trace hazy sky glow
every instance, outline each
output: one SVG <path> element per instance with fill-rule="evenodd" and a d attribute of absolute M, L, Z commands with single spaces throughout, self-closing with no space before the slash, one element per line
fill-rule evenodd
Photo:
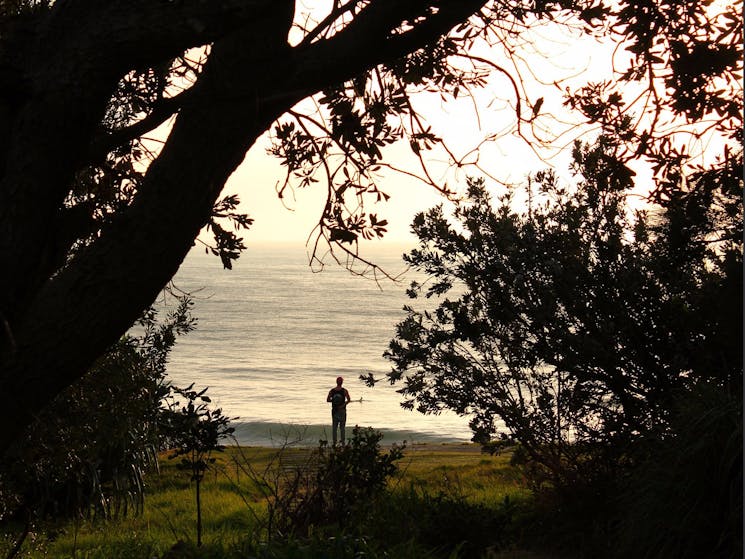
<path fill-rule="evenodd" d="M 548 39 L 552 27 L 544 26 L 531 33 L 537 43 L 532 51 L 523 53 L 523 62 L 517 61 L 519 71 L 525 81 L 532 101 L 543 97 L 543 117 L 537 120 L 535 129 L 522 132 L 543 139 L 559 136 L 550 150 L 543 150 L 540 155 L 515 133 L 514 96 L 511 83 L 496 72 L 485 88 L 474 92 L 474 98 L 461 97 L 456 101 L 443 102 L 438 94 L 419 94 L 414 101 L 417 108 L 438 135 L 442 137 L 458 158 L 470 153 L 487 136 L 499 136 L 498 140 L 482 145 L 478 153 L 479 167 L 454 167 L 444 151 L 436 150 L 428 153 L 430 173 L 456 191 L 463 190 L 467 176 L 482 176 L 480 169 L 502 182 L 515 184 L 524 182 L 528 173 L 552 165 L 564 176 L 569 156 L 566 148 L 579 133 L 570 122 L 578 122 L 563 106 L 563 90 L 551 82 L 573 76 L 572 83 L 582 83 L 592 76 L 596 79 L 610 76 L 611 46 L 587 37 L 557 35 L 554 28 L 554 38 Z M 316 224 L 325 201 L 323 187 L 319 185 L 314 189 L 295 189 L 280 200 L 276 193 L 276 187 L 284 181 L 285 173 L 278 160 L 266 153 L 270 138 L 266 134 L 248 153 L 244 162 L 228 181 L 225 193 L 237 193 L 242 201 L 241 209 L 255 219 L 254 224 L 245 237 L 247 244 L 276 241 L 304 245 Z M 378 184 L 392 199 L 367 210 L 389 220 L 388 234 L 382 242 L 414 244 L 415 239 L 410 232 L 410 223 L 416 213 L 443 201 L 439 193 L 424 183 L 404 174 L 386 170 Z M 406 143 L 400 142 L 383 151 L 387 161 L 410 172 L 422 174 Z M 476 54 L 500 64 L 505 64 L 504 54 L 482 50 Z M 475 162 L 475 151 L 466 161 Z M 495 181 L 489 181 L 494 190 L 499 188 Z"/>
<path fill-rule="evenodd" d="M 493 71 L 485 87 L 455 101 L 444 102 L 439 94 L 423 93 L 412 98 L 414 105 L 436 134 L 443 138 L 454 155 L 478 166 L 455 166 L 443 149 L 426 153 L 429 174 L 457 192 L 464 188 L 467 176 L 486 176 L 489 187 L 496 191 L 508 185 L 523 184 L 528 174 L 551 165 L 565 180 L 572 180 L 568 168 L 572 142 L 581 135 L 585 141 L 592 141 L 592 130 L 579 125 L 582 119 L 563 106 L 566 88 L 576 88 L 589 82 L 611 79 L 614 71 L 625 70 L 629 55 L 606 37 L 600 40 L 549 22 L 537 22 L 520 35 L 521 45 L 510 58 L 502 49 L 484 44 L 474 46 L 473 53 L 502 67 L 524 85 L 529 105 L 523 100 L 522 115 L 529 115 L 533 103 L 542 98 L 542 109 L 530 127 L 523 123 L 521 139 L 515 129 L 515 97 L 512 84 L 499 72 Z M 285 181 L 285 172 L 277 159 L 266 153 L 270 134 L 265 134 L 253 147 L 226 185 L 225 194 L 237 193 L 242 201 L 241 209 L 254 219 L 253 227 L 244 235 L 246 243 L 288 242 L 302 247 L 313 233 L 325 201 L 323 178 L 314 188 L 287 190 L 282 201 L 277 195 L 277 188 Z M 388 202 L 367 206 L 365 210 L 389 221 L 388 233 L 382 243 L 415 243 L 409 228 L 414 215 L 444 200 L 434 189 L 406 174 L 385 170 L 377 184 L 392 197 Z M 421 174 L 418 162 L 412 155 L 405 140 L 384 150 L 385 161 L 410 173 Z M 299 21 L 312 10 L 314 20 L 319 21 L 331 6 L 331 2 L 315 2 L 310 7 L 299 1 L 295 19 Z M 639 192 L 648 192 L 651 185 L 651 172 L 639 161 L 633 163 Z M 301 112 L 313 105 L 306 100 L 296 108 Z M 706 146 L 700 142 L 698 151 L 703 152 Z M 630 99 L 635 95 L 632 89 L 627 88 Z M 487 136 L 495 139 L 482 143 Z"/>

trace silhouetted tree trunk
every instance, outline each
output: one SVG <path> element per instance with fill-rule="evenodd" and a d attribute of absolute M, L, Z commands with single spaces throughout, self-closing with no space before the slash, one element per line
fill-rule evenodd
<path fill-rule="evenodd" d="M 375 1 L 350 24 L 330 38 L 292 49 L 286 41 L 295 2 L 271 0 L 148 2 L 134 0 L 106 3 L 58 0 L 51 6 L 0 19 L 0 293 L 0 391 L 5 401 L 0 414 L 0 454 L 4 451 L 52 398 L 84 373 L 96 357 L 120 337 L 174 275 L 205 223 L 226 181 L 252 145 L 276 119 L 308 95 L 349 78 L 381 62 L 396 59 L 438 37 L 479 9 L 484 1 L 437 1 L 440 11 L 406 34 L 390 35 L 405 19 L 422 12 L 430 2 L 411 1 L 401 6 Z M 79 230 L 91 224 L 75 222 L 64 202 L 77 175 L 115 149 L 148 130 L 104 130 L 100 124 L 120 78 L 132 70 L 166 61 L 190 48 L 212 43 L 211 52 L 197 83 L 178 98 L 162 100 L 160 107 L 174 106 L 161 115 L 153 108 L 149 124 L 153 126 L 177 113 L 171 133 L 127 208 L 117 213 L 85 247 L 69 253 Z"/>

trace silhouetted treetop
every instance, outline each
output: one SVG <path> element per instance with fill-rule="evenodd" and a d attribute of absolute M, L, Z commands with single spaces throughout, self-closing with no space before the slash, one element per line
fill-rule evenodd
<path fill-rule="evenodd" d="M 627 131 L 623 150 L 657 156 L 662 166 L 677 147 L 662 117 L 670 111 L 718 130 L 730 131 L 735 107 L 742 107 L 733 80 L 741 74 L 740 15 L 735 6 L 683 2 L 605 3 L 576 0 L 554 2 L 470 0 L 335 0 L 312 12 L 289 0 L 71 1 L 0 0 L 0 389 L 9 399 L 3 418 L 0 452 L 54 396 L 79 377 L 132 324 L 174 274 L 202 229 L 207 228 L 213 240 L 207 246 L 227 268 L 245 246 L 239 232 L 253 221 L 238 208 L 238 198 L 221 194 L 226 181 L 258 138 L 269 131 L 272 152 L 285 164 L 289 179 L 278 188 L 314 187 L 326 199 L 315 237 L 342 252 L 355 253 L 358 239 L 383 236 L 388 222 L 369 204 L 389 196 L 377 182 L 377 170 L 393 164 L 383 157 L 384 147 L 403 140 L 421 164 L 420 178 L 446 193 L 450 190 L 429 174 L 425 151 L 438 147 L 457 166 L 479 164 L 449 148 L 411 101 L 418 92 L 438 92 L 446 99 L 463 97 L 479 89 L 492 74 L 504 77 L 516 131 L 528 142 L 540 143 L 533 130 L 543 106 L 511 63 L 517 49 L 533 39 L 527 31 L 539 24 L 615 38 L 632 51 L 632 70 L 618 75 L 619 84 L 639 82 L 646 129 L 628 125 L 639 104 L 624 105 L 610 90 L 612 84 L 593 85 L 570 100 L 603 127 Z M 679 93 L 673 105 L 659 82 Z"/>

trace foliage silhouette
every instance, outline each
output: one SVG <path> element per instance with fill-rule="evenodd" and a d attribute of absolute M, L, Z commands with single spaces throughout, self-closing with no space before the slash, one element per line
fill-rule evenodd
<path fill-rule="evenodd" d="M 170 390 L 164 378 L 166 360 L 178 336 L 193 330 L 195 320 L 190 316 L 191 299 L 184 297 L 170 314 L 159 322 L 157 312 L 151 308 L 140 320 L 140 336 L 126 335 L 107 352 L 81 380 L 58 397 L 27 431 L 25 443 L 12 448 L 10 459 L 2 461 L 0 468 L 0 520 L 21 516 L 32 522 L 48 517 L 75 516 L 113 518 L 142 510 L 144 495 L 143 473 L 158 464 L 156 456 L 165 432 L 160 403 Z"/>
<path fill-rule="evenodd" d="M 470 180 L 468 198 L 455 206 L 453 225 L 440 206 L 417 216 L 412 227 L 421 244 L 404 259 L 429 277 L 425 283 L 412 285 L 410 296 L 441 297 L 435 311 L 407 309 L 407 318 L 401 323 L 386 355 L 395 365 L 387 379 L 403 383 L 404 405 L 430 414 L 446 408 L 471 416 L 475 439 L 486 443 L 498 431 L 519 441 L 524 452 L 541 467 L 532 471 L 535 484 L 570 485 L 595 478 L 613 479 L 633 461 L 632 445 L 666 431 L 676 395 L 706 381 L 734 394 L 742 387 L 742 245 L 742 225 L 733 214 L 717 214 L 721 200 L 730 208 L 741 207 L 742 177 L 715 171 L 716 182 L 706 172 L 689 177 L 690 190 L 662 206 L 632 213 L 626 204 L 625 192 L 630 186 L 629 169 L 615 159 L 613 141 L 603 137 L 593 148 L 578 144 L 575 150 L 575 169 L 582 181 L 575 187 L 561 187 L 553 172 L 538 173 L 526 191 L 529 207 L 523 212 L 514 209 L 515 191 L 501 197 L 494 208 L 482 181 Z"/>
<path fill-rule="evenodd" d="M 264 525 L 268 541 L 289 542 L 306 539 L 313 534 L 323 533 L 327 527 L 339 530 L 358 525 L 362 517 L 386 491 L 388 481 L 397 471 L 396 462 L 402 458 L 404 446 L 393 445 L 384 453 L 379 445 L 383 434 L 370 428 L 355 427 L 347 445 L 329 446 L 327 441 L 319 441 L 319 446 L 313 449 L 291 448 L 290 444 L 283 446 L 264 471 L 258 473 L 247 459 L 238 460 L 235 465 L 263 492 L 267 505 L 267 517 Z"/>
<path fill-rule="evenodd" d="M 660 154 L 659 165 L 673 169 L 680 161 L 663 115 L 672 106 L 685 124 L 696 123 L 740 130 L 730 122 L 741 110 L 741 16 L 735 7 L 689 0 L 640 3 L 625 0 L 609 5 L 573 0 L 554 2 L 472 0 L 333 2 L 324 14 L 304 14 L 292 0 L 249 0 L 157 2 L 76 3 L 41 0 L 0 1 L 0 66 L 4 69 L 0 111 L 0 337 L 0 392 L 14 395 L 1 411 L 0 452 L 4 452 L 51 400 L 82 376 L 130 327 L 172 277 L 204 226 L 215 239 L 207 246 L 229 267 L 244 245 L 238 233 L 252 221 L 236 207 L 237 200 L 220 192 L 255 140 L 268 132 L 290 178 L 277 189 L 282 197 L 295 187 L 318 187 L 325 199 L 315 238 L 343 256 L 357 253 L 357 239 L 382 236 L 387 220 L 369 208 L 371 202 L 389 197 L 376 182 L 379 168 L 396 166 L 383 158 L 385 146 L 402 139 L 421 166 L 420 179 L 448 194 L 451 190 L 429 173 L 424 155 L 436 147 L 457 167 L 478 166 L 478 152 L 449 149 L 411 99 L 418 92 L 437 92 L 448 100 L 470 95 L 494 75 L 506 79 L 515 132 L 536 148 L 540 146 L 544 109 L 521 77 L 516 49 L 532 40 L 530 33 L 539 24 L 617 39 L 633 54 L 631 67 L 618 73 L 618 89 L 630 84 L 643 92 L 637 102 L 625 105 L 602 84 L 593 84 L 570 101 L 599 125 L 629 136 L 629 153 Z M 631 130 L 628 125 L 632 112 L 651 126 Z M 661 84 L 678 93 L 673 104 L 659 94 Z M 171 124 L 165 140 L 150 141 L 163 123 Z M 495 53 L 492 61 L 478 55 L 484 47 Z"/>
<path fill-rule="evenodd" d="M 733 558 L 742 556 L 742 471 L 742 401 L 739 395 L 728 394 L 715 386 L 704 384 L 678 398 L 672 415 L 670 432 L 661 433 L 659 438 L 648 443 L 647 458 L 634 472 L 619 502 L 621 524 L 620 545 L 615 551 L 615 557 L 640 556 L 659 559 L 673 557 L 684 559 L 696 557 Z"/>

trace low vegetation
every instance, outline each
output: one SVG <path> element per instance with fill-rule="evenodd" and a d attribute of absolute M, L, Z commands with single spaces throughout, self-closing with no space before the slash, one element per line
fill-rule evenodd
<path fill-rule="evenodd" d="M 380 434 L 370 430 L 359 430 L 349 447 L 340 452 L 321 445 L 318 449 L 226 447 L 202 478 L 202 501 L 203 545 L 198 549 L 195 534 L 196 515 L 193 484 L 165 454 L 161 454 L 160 471 L 146 475 L 146 504 L 141 514 L 110 520 L 82 519 L 52 522 L 34 527 L 16 557 L 20 558 L 57 557 L 93 558 L 130 557 L 279 557 L 467 557 L 492 545 L 507 548 L 514 537 L 506 531 L 508 518 L 530 495 L 506 453 L 495 456 L 480 453 L 478 445 L 427 445 L 404 448 L 380 446 Z M 6 557 L 18 535 L 12 524 L 5 524 L 0 551 Z M 365 477 L 358 468 L 357 483 L 338 487 L 339 477 L 361 464 L 367 464 L 363 471 L 375 473 Z M 304 502 L 307 514 L 315 490 L 329 498 L 325 503 L 315 502 L 316 517 L 297 515 Z"/>
<path fill-rule="evenodd" d="M 426 445 L 381 447 L 381 434 L 371 429 L 356 429 L 349 447 L 331 449 L 323 440 L 317 448 L 284 448 L 226 447 L 202 475 L 201 536 L 194 536 L 197 519 L 193 482 L 162 452 L 159 470 L 145 475 L 145 505 L 139 513 L 113 518 L 79 516 L 36 523 L 18 546 L 22 524 L 5 521 L 0 538 L 0 556 L 27 559 L 47 558 L 266 559 L 426 558 L 543 559 L 598 557 L 739 557 L 741 553 L 741 458 L 737 442 L 736 403 L 720 401 L 717 413 L 702 415 L 691 424 L 695 412 L 679 416 L 683 428 L 700 436 L 686 441 L 686 448 L 670 444 L 665 448 L 665 464 L 651 463 L 640 469 L 619 501 L 600 503 L 578 485 L 574 500 L 554 492 L 532 490 L 523 465 L 516 464 L 517 448 L 507 447 L 495 453 L 483 452 L 479 445 Z M 703 464 L 719 476 L 704 483 L 695 473 Z M 699 402 L 699 409 L 710 409 L 713 401 Z"/>

